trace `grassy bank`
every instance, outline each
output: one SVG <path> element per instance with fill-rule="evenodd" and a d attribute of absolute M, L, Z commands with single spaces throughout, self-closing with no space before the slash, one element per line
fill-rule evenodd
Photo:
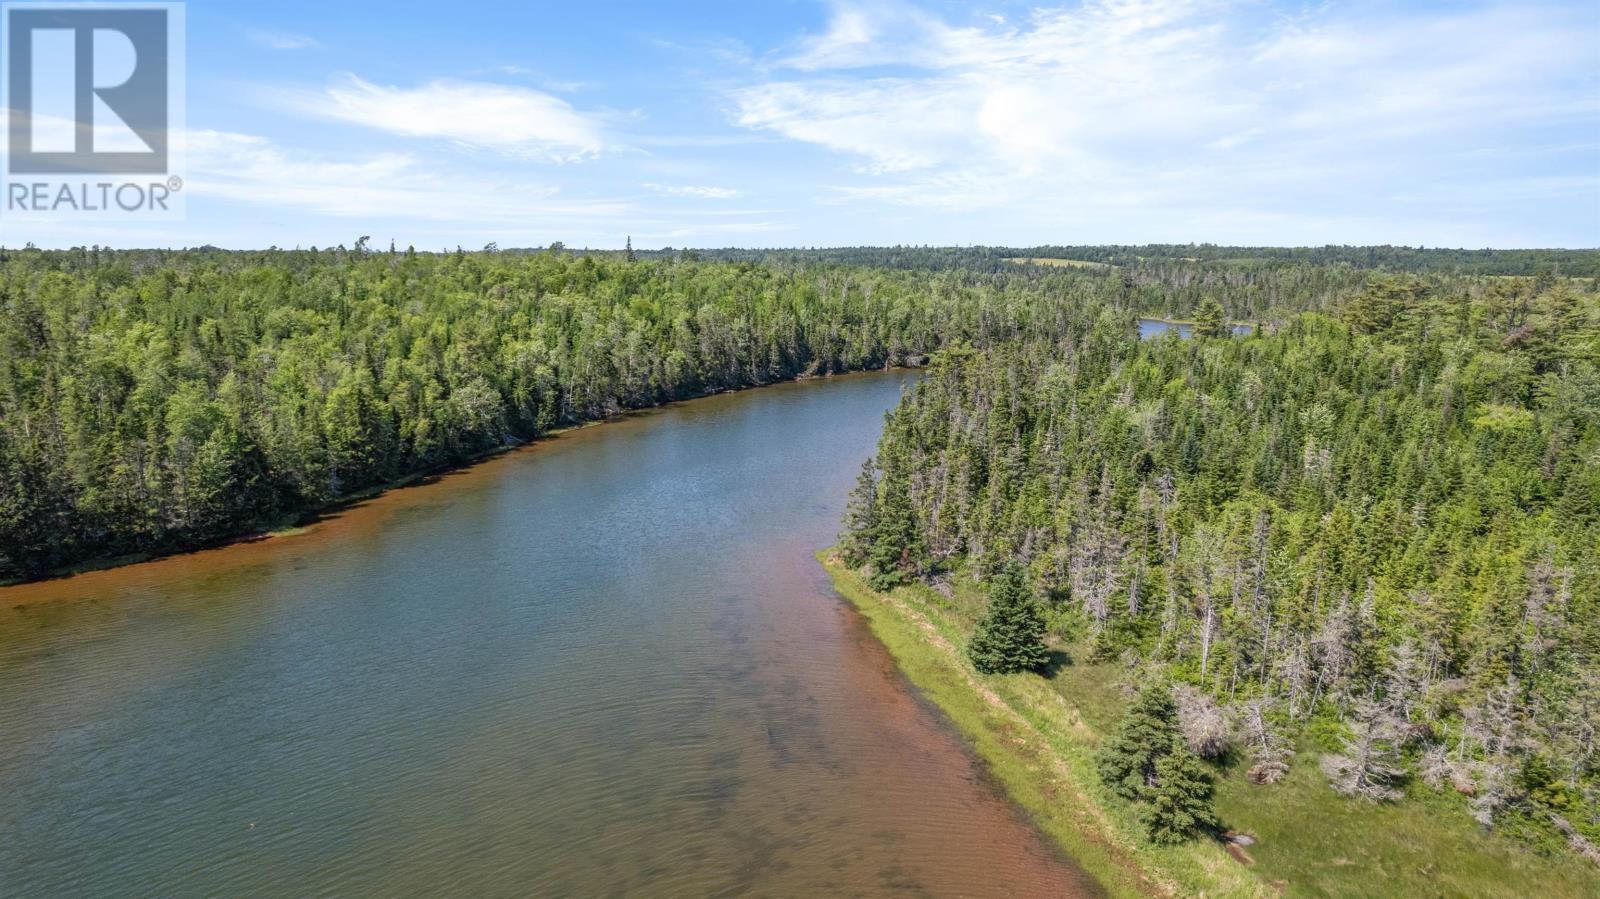
<path fill-rule="evenodd" d="M 871 591 L 856 573 L 827 558 L 823 559 L 837 590 L 859 609 L 910 680 L 948 716 L 1008 792 L 1063 849 L 1114 896 L 1269 895 L 1267 890 L 1217 846 L 1195 844 L 1173 848 L 1152 847 L 1133 837 L 1137 830 L 1131 815 L 1104 802 L 1094 775 L 1092 752 L 1100 736 L 1077 711 L 1034 674 L 979 678 L 961 653 L 971 621 L 948 606 L 935 592 L 915 587 L 901 588 L 888 595 Z"/>
<path fill-rule="evenodd" d="M 1297 759 L 1289 778 L 1268 788 L 1248 784 L 1240 766 L 1217 770 L 1217 806 L 1224 825 L 1259 839 L 1236 859 L 1220 844 L 1206 840 L 1169 848 L 1145 844 L 1129 808 L 1099 787 L 1092 752 L 1122 714 L 1121 672 L 1113 666 L 1064 660 L 1052 675 L 978 676 L 961 652 L 982 602 L 972 591 L 959 589 L 952 599 L 921 586 L 902 587 L 886 595 L 869 590 L 859 575 L 827 556 L 822 557 L 838 591 L 860 610 L 912 683 L 941 708 L 1012 797 L 1075 860 L 1115 896 L 1527 896 L 1536 886 L 1541 897 L 1600 896 L 1600 869 L 1565 853 L 1542 855 L 1508 837 L 1481 832 L 1455 797 L 1420 795 L 1395 804 L 1376 805 L 1339 796 L 1325 785 L 1309 752 Z"/>

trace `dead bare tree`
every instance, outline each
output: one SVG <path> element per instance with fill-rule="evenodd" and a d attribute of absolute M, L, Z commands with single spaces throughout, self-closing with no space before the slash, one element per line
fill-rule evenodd
<path fill-rule="evenodd" d="M 1267 702 L 1259 698 L 1245 702 L 1234 708 L 1236 726 L 1249 752 L 1252 764 L 1246 775 L 1252 783 L 1263 785 L 1275 783 L 1288 773 L 1294 747 L 1270 723 L 1267 716 Z"/>
<path fill-rule="evenodd" d="M 1392 718 L 1376 703 L 1362 701 L 1357 706 L 1354 718 L 1348 721 L 1349 733 L 1343 740 L 1343 753 L 1323 755 L 1320 766 L 1334 789 L 1342 794 L 1375 801 L 1390 801 L 1400 798 L 1401 792 L 1396 785 L 1405 772 L 1400 767 L 1395 725 Z"/>
<path fill-rule="evenodd" d="M 1172 695 L 1177 708 L 1180 728 L 1189 750 L 1204 758 L 1216 758 L 1221 756 L 1229 749 L 1230 731 L 1226 717 L 1209 695 L 1191 685 L 1179 684 L 1172 687 Z"/>

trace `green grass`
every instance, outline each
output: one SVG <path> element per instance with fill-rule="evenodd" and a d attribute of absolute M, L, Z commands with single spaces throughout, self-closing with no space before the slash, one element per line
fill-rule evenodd
<path fill-rule="evenodd" d="M 1055 696 L 1046 681 L 1032 674 L 978 678 L 956 647 L 964 645 L 971 616 L 927 589 L 902 588 L 887 596 L 870 591 L 855 573 L 825 561 L 837 590 L 860 610 L 911 682 L 940 708 L 990 769 L 993 776 L 1038 825 L 1113 896 L 1269 895 L 1256 880 L 1215 845 L 1198 843 L 1174 848 L 1151 847 L 1139 840 L 1129 810 L 1111 807 L 1093 775 L 1092 753 L 1099 737 L 1086 728 L 1076 712 Z"/>
<path fill-rule="evenodd" d="M 1210 840 L 1165 849 L 1144 843 L 1128 806 L 1101 789 L 1093 767 L 1093 750 L 1118 721 L 1123 707 L 1122 674 L 1115 666 L 1074 661 L 1047 678 L 1036 675 L 979 677 L 961 653 L 982 603 L 970 585 L 959 586 L 952 599 L 920 586 L 900 588 L 887 595 L 872 592 L 857 574 L 824 557 L 837 590 L 861 611 L 911 682 L 941 708 L 1010 795 L 1034 821 L 1112 895 L 1368 897 L 1600 897 L 1600 869 L 1564 851 L 1545 856 L 1507 836 L 1483 832 L 1468 816 L 1460 798 L 1425 791 L 1396 804 L 1374 804 L 1338 796 L 1322 780 L 1313 754 L 1302 754 L 1285 781 L 1265 787 L 1248 784 L 1241 765 L 1217 772 L 1217 807 L 1225 826 L 1258 838 L 1247 851 L 1254 864 L 1246 867 Z"/>
<path fill-rule="evenodd" d="M 1423 789 L 1401 802 L 1374 804 L 1333 794 L 1320 775 L 1314 754 L 1302 753 L 1284 781 L 1266 788 L 1249 784 L 1239 770 L 1219 779 L 1217 805 L 1223 821 L 1262 840 L 1250 849 L 1259 877 L 1289 883 L 1288 895 L 1314 897 L 1400 896 L 1557 897 L 1600 897 L 1600 869 L 1564 850 L 1545 856 L 1505 835 L 1484 833 L 1469 816 L 1460 798 Z"/>

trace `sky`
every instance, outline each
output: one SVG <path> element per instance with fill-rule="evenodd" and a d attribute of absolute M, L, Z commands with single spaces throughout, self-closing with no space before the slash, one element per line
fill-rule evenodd
<path fill-rule="evenodd" d="M 741 2 L 206 3 L 186 4 L 185 220 L 17 222 L 0 217 L 0 244 L 286 247 L 370 243 L 424 249 L 545 246 L 642 247 L 1172 243 L 1275 245 L 1370 244 L 1481 247 L 1600 247 L 1600 2 L 1269 2 L 1265 0 L 1094 0 L 1064 4 L 745 0 Z"/>

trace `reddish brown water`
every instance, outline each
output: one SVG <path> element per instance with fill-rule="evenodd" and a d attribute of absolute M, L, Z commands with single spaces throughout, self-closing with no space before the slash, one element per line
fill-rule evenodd
<path fill-rule="evenodd" d="M 833 539 L 846 492 L 906 377 L 890 374 L 785 386 L 708 399 L 564 436 L 348 509 L 300 534 L 0 592 L 0 895 L 810 895 L 1085 896 L 1099 891 L 1009 806 L 934 709 L 914 695 L 856 613 L 834 595 L 811 553 Z"/>

